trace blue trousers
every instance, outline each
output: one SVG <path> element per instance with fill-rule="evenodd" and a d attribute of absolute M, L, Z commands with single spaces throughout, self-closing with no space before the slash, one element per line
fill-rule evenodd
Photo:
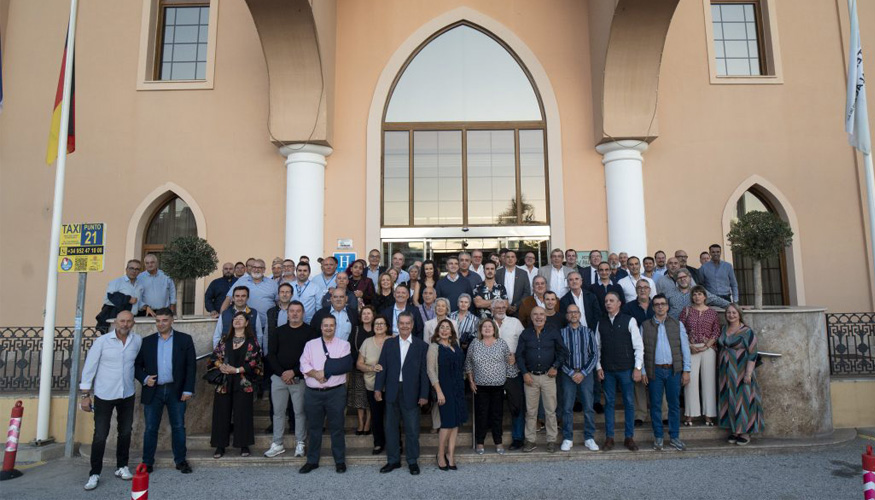
<path fill-rule="evenodd" d="M 616 388 L 618 383 L 620 384 L 622 393 L 624 409 L 625 425 L 625 437 L 629 438 L 634 436 L 634 383 L 632 377 L 632 370 L 626 370 L 622 371 L 605 371 L 603 385 L 606 403 L 605 408 L 605 418 L 606 438 L 614 438 L 615 416 L 615 406 Z"/>
<path fill-rule="evenodd" d="M 681 383 L 681 374 L 668 369 L 655 367 L 655 373 L 650 375 L 648 389 L 651 407 L 650 412 L 654 438 L 664 438 L 664 427 L 662 421 L 662 400 L 664 394 L 667 401 L 668 409 L 669 434 L 672 439 L 679 438 L 680 419 L 679 398 Z"/>
<path fill-rule="evenodd" d="M 187 459 L 186 438 L 184 418 L 187 403 L 181 401 L 177 395 L 177 390 L 174 383 L 156 386 L 154 397 L 149 404 L 144 405 L 144 417 L 145 429 L 143 443 L 143 464 L 154 465 L 158 437 L 158 433 L 165 407 L 166 407 L 171 428 L 171 440 L 174 462 L 178 464 Z"/>
<path fill-rule="evenodd" d="M 560 376 L 560 389 L 562 406 L 561 410 L 562 420 L 562 430 L 563 440 L 573 440 L 573 408 L 577 397 L 579 396 L 583 406 L 584 416 L 584 440 L 593 439 L 595 431 L 593 403 L 593 382 L 596 374 L 592 374 L 584 379 L 580 384 L 576 384 L 571 377 L 561 371 Z"/>
<path fill-rule="evenodd" d="M 420 406 L 406 407 L 401 404 L 405 388 L 404 383 L 400 383 L 396 402 L 386 402 L 386 410 L 385 427 L 387 464 L 400 464 L 400 426 L 403 425 L 405 440 L 405 457 L 408 464 L 416 464 L 420 453 L 419 435 L 420 431 Z M 406 390 L 417 390 L 416 384 L 411 384 L 411 388 Z"/>

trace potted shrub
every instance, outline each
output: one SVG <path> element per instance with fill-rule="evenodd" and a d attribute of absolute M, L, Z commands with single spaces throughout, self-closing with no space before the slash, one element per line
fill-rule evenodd
<path fill-rule="evenodd" d="M 762 211 L 752 211 L 743 215 L 731 224 L 731 229 L 727 236 L 733 253 L 751 258 L 753 262 L 755 309 L 763 309 L 762 289 L 762 260 L 777 256 L 792 243 L 793 233 L 789 225 L 775 214 Z"/>
<path fill-rule="evenodd" d="M 179 304 L 179 316 L 182 317 L 183 289 L 182 285 L 185 280 L 201 278 L 207 276 L 216 270 L 218 262 L 217 254 L 211 245 L 204 239 L 194 236 L 187 236 L 174 239 L 162 254 L 162 269 L 175 283 L 177 291 L 177 304 Z"/>

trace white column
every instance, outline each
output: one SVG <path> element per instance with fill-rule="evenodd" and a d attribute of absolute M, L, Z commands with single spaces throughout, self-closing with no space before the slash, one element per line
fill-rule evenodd
<path fill-rule="evenodd" d="M 647 239 L 642 167 L 643 161 L 642 153 L 648 148 L 647 142 L 634 140 L 621 140 L 597 145 L 596 150 L 602 155 L 605 172 L 609 240 L 610 252 L 618 252 L 624 251 L 643 259 L 647 254 Z"/>
<path fill-rule="evenodd" d="M 297 261 L 301 255 L 308 255 L 313 263 L 319 257 L 324 256 L 324 211 L 325 171 L 327 157 L 334 151 L 330 147 L 311 144 L 291 144 L 280 148 L 280 153 L 287 158 L 285 162 L 287 170 L 286 196 L 285 239 L 285 257 Z"/>

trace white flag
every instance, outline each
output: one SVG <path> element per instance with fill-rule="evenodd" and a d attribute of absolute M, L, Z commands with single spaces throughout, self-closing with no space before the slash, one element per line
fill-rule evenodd
<path fill-rule="evenodd" d="M 850 19 L 850 46 L 846 111 L 845 122 L 850 144 L 866 155 L 871 153 L 871 142 L 868 123 L 868 111 L 866 99 L 866 93 L 862 54 L 856 4 L 856 0 L 848 0 Z"/>

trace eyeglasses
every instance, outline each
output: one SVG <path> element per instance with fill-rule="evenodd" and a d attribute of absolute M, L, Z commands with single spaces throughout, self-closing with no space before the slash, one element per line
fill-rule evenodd
<path fill-rule="evenodd" d="M 126 268 L 128 269 L 126 270 L 139 271 L 142 269 L 140 267 L 130 266 Z"/>

